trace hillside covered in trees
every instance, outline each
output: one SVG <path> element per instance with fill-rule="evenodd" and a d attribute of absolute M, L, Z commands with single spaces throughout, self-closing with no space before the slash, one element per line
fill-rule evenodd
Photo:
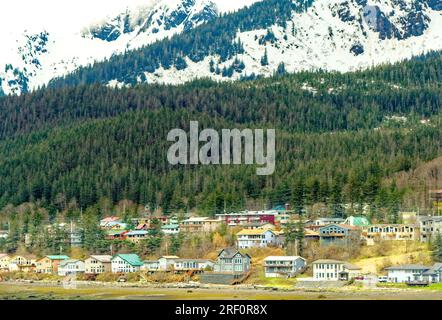
<path fill-rule="evenodd" d="M 441 155 L 440 144 L 442 132 L 440 113 L 442 94 L 442 59 L 438 53 L 423 58 L 360 72 L 342 74 L 320 72 L 276 75 L 272 78 L 232 83 L 217 83 L 207 80 L 199 80 L 180 86 L 142 85 L 131 88 L 114 89 L 97 84 L 44 89 L 20 96 L 0 98 L 0 207 L 35 201 L 52 212 L 66 209 L 68 202 L 83 210 L 107 198 L 112 204 L 124 199 L 169 213 L 195 211 L 211 215 L 221 212 L 255 207 L 262 208 L 289 202 L 300 212 L 318 205 L 336 216 L 344 215 L 344 203 L 358 211 L 362 204 L 370 203 L 370 213 L 376 220 L 395 222 L 407 187 L 398 188 L 392 178 L 386 184 L 384 179 L 416 167 Z M 273 176 L 256 176 L 254 166 L 171 166 L 167 161 L 167 150 L 171 144 L 166 138 L 170 129 L 181 128 L 187 131 L 191 120 L 198 120 L 201 128 L 276 128 L 276 170 Z"/>

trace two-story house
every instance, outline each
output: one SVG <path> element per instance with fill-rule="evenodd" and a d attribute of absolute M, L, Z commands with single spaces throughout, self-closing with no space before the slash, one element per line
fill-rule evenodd
<path fill-rule="evenodd" d="M 175 261 L 180 258 L 178 256 L 170 255 L 168 256 L 161 256 L 158 260 L 158 270 L 163 271 L 172 271 L 174 267 Z"/>
<path fill-rule="evenodd" d="M 180 228 L 179 224 L 166 224 L 168 225 L 164 225 L 161 227 L 161 231 L 166 235 L 175 235 L 179 233 L 180 232 Z"/>
<path fill-rule="evenodd" d="M 319 281 L 347 281 L 353 279 L 361 274 L 361 268 L 344 261 L 328 259 L 320 259 L 312 262 L 313 274 L 313 279 Z"/>
<path fill-rule="evenodd" d="M 214 266 L 214 272 L 225 273 L 238 273 L 242 274 L 246 273 L 250 271 L 251 257 L 247 254 L 242 253 L 238 250 L 234 248 L 226 248 L 221 251 L 218 255 L 217 259 Z"/>
<path fill-rule="evenodd" d="M 337 245 L 347 245 L 360 240 L 361 231 L 360 228 L 348 225 L 340 224 L 330 224 L 319 228 L 320 244 L 323 245 L 328 245 L 332 244 Z"/>
<path fill-rule="evenodd" d="M 425 242 L 434 241 L 438 234 L 442 236 L 442 216 L 420 216 L 419 215 L 418 220 L 420 231 L 420 241 Z"/>
<path fill-rule="evenodd" d="M 341 218 L 327 217 L 320 217 L 313 221 L 312 226 L 320 227 L 332 224 L 343 224 L 345 221 L 346 220 Z"/>
<path fill-rule="evenodd" d="M 125 234 L 126 240 L 134 243 L 138 243 L 148 238 L 148 231 L 144 230 L 131 230 Z"/>
<path fill-rule="evenodd" d="M 32 255 L 25 255 L 27 256 L 19 255 L 14 255 L 16 256 L 12 256 L 9 262 L 9 271 L 33 272 L 35 271 L 36 263 L 36 257 Z"/>
<path fill-rule="evenodd" d="M 419 228 L 417 225 L 399 224 L 376 224 L 363 227 L 361 237 L 366 241 L 367 245 L 372 245 L 379 241 L 391 240 L 398 241 L 406 241 L 404 240 L 412 241 L 419 240 Z"/>
<path fill-rule="evenodd" d="M 265 277 L 292 277 L 302 271 L 306 266 L 306 259 L 299 256 L 267 256 L 264 260 Z"/>
<path fill-rule="evenodd" d="M 431 268 L 423 273 L 423 281 L 426 281 L 430 283 L 441 283 L 442 281 L 442 263 L 435 263 Z"/>
<path fill-rule="evenodd" d="M 144 260 L 143 263 L 143 267 L 142 265 L 141 270 L 146 271 L 158 271 L 159 269 L 159 264 L 158 260 Z"/>
<path fill-rule="evenodd" d="M 49 255 L 37 260 L 36 265 L 36 273 L 53 274 L 57 274 L 59 265 L 61 262 L 69 259 L 69 257 L 65 255 Z"/>
<path fill-rule="evenodd" d="M 207 270 L 212 270 L 214 265 L 214 262 L 210 260 L 206 259 L 176 259 L 174 262 L 173 270 L 176 272 L 181 272 L 179 271 L 185 272 L 190 271 L 201 272 Z"/>
<path fill-rule="evenodd" d="M 92 255 L 87 259 L 85 261 L 85 273 L 88 274 L 99 274 L 112 271 L 111 264 L 112 255 Z"/>
<path fill-rule="evenodd" d="M 140 271 L 140 270 L 143 265 L 143 263 L 140 259 L 138 255 L 134 254 L 118 254 L 113 257 L 111 261 L 111 265 L 112 273 L 128 273 Z"/>
<path fill-rule="evenodd" d="M 389 267 L 384 269 L 388 272 L 388 281 L 395 283 L 406 283 L 416 281 L 423 281 L 424 273 L 432 268 L 423 265 L 417 264 L 408 264 L 406 265 L 402 265 Z"/>
<path fill-rule="evenodd" d="M 206 217 L 192 217 L 182 221 L 179 227 L 181 233 L 197 233 L 212 232 L 217 230 L 221 225 L 224 222 L 218 219 L 213 219 Z"/>
<path fill-rule="evenodd" d="M 76 275 L 80 273 L 84 273 L 85 271 L 85 264 L 83 261 L 74 259 L 70 259 L 62 261 L 61 261 L 58 267 L 58 275 L 61 276 Z"/>
<path fill-rule="evenodd" d="M 237 246 L 239 249 L 243 249 L 255 247 L 261 247 L 276 246 L 280 245 L 280 238 L 279 234 L 273 230 L 269 229 L 244 229 L 236 234 L 237 240 Z"/>

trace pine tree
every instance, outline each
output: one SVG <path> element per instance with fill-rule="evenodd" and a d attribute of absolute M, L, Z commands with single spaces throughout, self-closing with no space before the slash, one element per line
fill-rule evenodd
<path fill-rule="evenodd" d="M 442 237 L 440 233 L 438 233 L 433 243 L 433 250 L 432 254 L 434 261 L 438 262 L 442 262 Z"/>
<path fill-rule="evenodd" d="M 265 52 L 262 58 L 261 59 L 261 64 L 262 66 L 266 66 L 269 65 L 268 55 L 267 53 L 267 49 L 266 47 Z"/>

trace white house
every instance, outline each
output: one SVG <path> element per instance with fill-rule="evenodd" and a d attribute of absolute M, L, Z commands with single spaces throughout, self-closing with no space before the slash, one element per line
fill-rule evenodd
<path fill-rule="evenodd" d="M 435 263 L 431 268 L 423 273 L 423 280 L 428 282 L 431 283 L 441 283 L 442 281 L 442 263 Z"/>
<path fill-rule="evenodd" d="M 158 271 L 159 267 L 159 263 L 158 260 L 147 260 L 143 261 L 143 267 L 142 265 L 141 270 L 146 271 Z"/>
<path fill-rule="evenodd" d="M 118 254 L 113 257 L 111 261 L 111 265 L 112 273 L 127 273 L 140 271 L 140 270 L 143 265 L 143 264 L 138 255 L 134 254 Z"/>
<path fill-rule="evenodd" d="M 299 256 L 267 256 L 264 260 L 265 277 L 290 277 L 295 275 L 302 271 L 306 266 L 306 259 Z"/>
<path fill-rule="evenodd" d="M 79 273 L 84 273 L 85 271 L 85 264 L 83 261 L 72 259 L 67 259 L 69 260 L 65 260 L 61 261 L 58 267 L 58 275 L 60 276 L 75 275 Z"/>
<path fill-rule="evenodd" d="M 106 272 L 111 272 L 111 262 L 112 256 L 108 255 L 93 255 L 86 259 L 85 262 L 85 273 L 88 274 L 100 274 Z"/>
<path fill-rule="evenodd" d="M 174 266 L 173 264 L 174 271 L 202 271 L 208 269 L 212 270 L 214 266 L 214 262 L 210 260 L 204 259 L 178 259 L 174 260 Z"/>
<path fill-rule="evenodd" d="M 244 229 L 236 234 L 237 238 L 237 245 L 239 249 L 244 249 L 248 248 L 257 247 L 278 246 L 280 243 L 280 239 L 279 235 L 274 231 L 270 229 Z"/>
<path fill-rule="evenodd" d="M 313 268 L 313 276 L 314 280 L 322 281 L 324 280 L 331 281 L 335 281 L 342 280 L 346 281 L 356 277 L 361 274 L 361 268 L 344 261 L 325 259 L 315 260 L 312 264 Z"/>
<path fill-rule="evenodd" d="M 166 235 L 174 235 L 179 233 L 180 232 L 180 228 L 179 224 L 166 224 L 168 225 L 164 225 L 161 227 L 161 231 Z"/>
<path fill-rule="evenodd" d="M 416 281 L 424 281 L 423 276 L 425 272 L 430 270 L 430 268 L 423 265 L 415 264 L 409 264 L 407 265 L 393 266 L 384 269 L 388 271 L 388 281 L 395 283 L 404 283 Z"/>
<path fill-rule="evenodd" d="M 340 224 L 344 223 L 345 219 L 339 218 L 326 217 L 322 217 L 313 221 L 313 225 L 316 226 L 325 226 L 331 224 Z"/>
<path fill-rule="evenodd" d="M 419 216 L 418 218 L 420 233 L 420 240 L 423 242 L 434 241 L 437 237 L 438 235 L 442 235 L 442 216 Z"/>
<path fill-rule="evenodd" d="M 163 256 L 158 259 L 158 270 L 164 271 L 168 271 L 173 269 L 174 267 L 175 261 L 180 258 L 177 256 Z"/>

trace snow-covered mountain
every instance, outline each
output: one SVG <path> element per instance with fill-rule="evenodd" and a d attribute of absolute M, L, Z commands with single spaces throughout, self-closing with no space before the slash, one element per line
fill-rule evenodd
<path fill-rule="evenodd" d="M 255 75 L 271 75 L 277 72 L 322 69 L 346 72 L 365 68 L 375 65 L 400 61 L 433 50 L 442 50 L 442 0 L 239 0 L 235 1 L 219 0 L 146 0 L 146 5 L 141 8 L 123 8 L 120 13 L 81 27 L 70 33 L 44 29 L 36 32 L 25 32 L 11 39 L 8 49 L 0 52 L 0 90 L 7 94 L 23 92 L 48 83 L 52 79 L 68 74 L 82 66 L 109 59 L 113 67 L 101 67 L 99 73 L 92 68 L 68 83 L 100 82 L 112 85 L 122 85 L 140 82 L 182 83 L 198 77 L 208 77 L 219 80 L 234 80 Z M 183 33 L 183 38 L 190 30 L 199 31 L 197 27 L 206 22 L 214 27 L 194 34 L 201 38 L 193 42 L 188 39 L 155 47 L 155 62 L 129 57 L 132 68 L 118 71 L 118 75 L 112 77 L 115 65 L 125 60 L 120 55 L 113 60 L 113 56 L 137 49 L 164 38 Z M 220 13 L 229 13 L 255 2 L 259 3 L 232 15 L 231 20 L 224 19 L 221 26 L 230 28 L 215 33 Z M 276 2 L 292 3 L 288 10 L 275 11 L 275 19 L 268 18 L 273 14 L 272 7 Z M 154 56 L 147 46 L 146 51 L 136 51 L 136 54 Z M 214 43 L 200 41 L 209 33 Z M 207 47 L 198 48 L 203 42 Z M 166 56 L 167 63 L 160 62 Z M 262 11 L 267 11 L 263 18 Z"/>
<path fill-rule="evenodd" d="M 284 23 L 278 23 L 266 28 L 236 33 L 235 41 L 241 41 L 244 51 L 221 63 L 218 55 L 209 55 L 202 61 L 194 62 L 186 57 L 187 67 L 183 70 L 158 68 L 155 72 L 144 73 L 148 82 L 163 82 L 175 84 L 181 83 L 197 77 L 208 77 L 218 80 L 234 80 L 253 75 L 269 76 L 281 71 L 292 72 L 321 69 L 325 70 L 345 72 L 358 70 L 385 63 L 393 63 L 432 51 L 442 50 L 442 0 L 313 0 L 306 10 L 299 12 L 293 11 L 291 18 Z"/>
<path fill-rule="evenodd" d="M 86 25 L 79 25 L 75 27 L 65 28 L 56 25 L 37 27 L 28 28 L 21 30 L 19 26 L 15 29 L 9 27 L 0 29 L 0 38 L 2 42 L 2 49 L 0 53 L 0 94 L 16 94 L 37 88 L 48 83 L 51 79 L 67 74 L 82 66 L 105 60 L 116 54 L 141 47 L 175 34 L 187 31 L 203 23 L 211 21 L 220 14 L 236 10 L 258 0 L 242 0 L 226 5 L 226 1 L 216 0 L 145 0 L 142 6 L 122 7 L 120 13 L 102 18 L 99 11 L 95 20 Z"/>

